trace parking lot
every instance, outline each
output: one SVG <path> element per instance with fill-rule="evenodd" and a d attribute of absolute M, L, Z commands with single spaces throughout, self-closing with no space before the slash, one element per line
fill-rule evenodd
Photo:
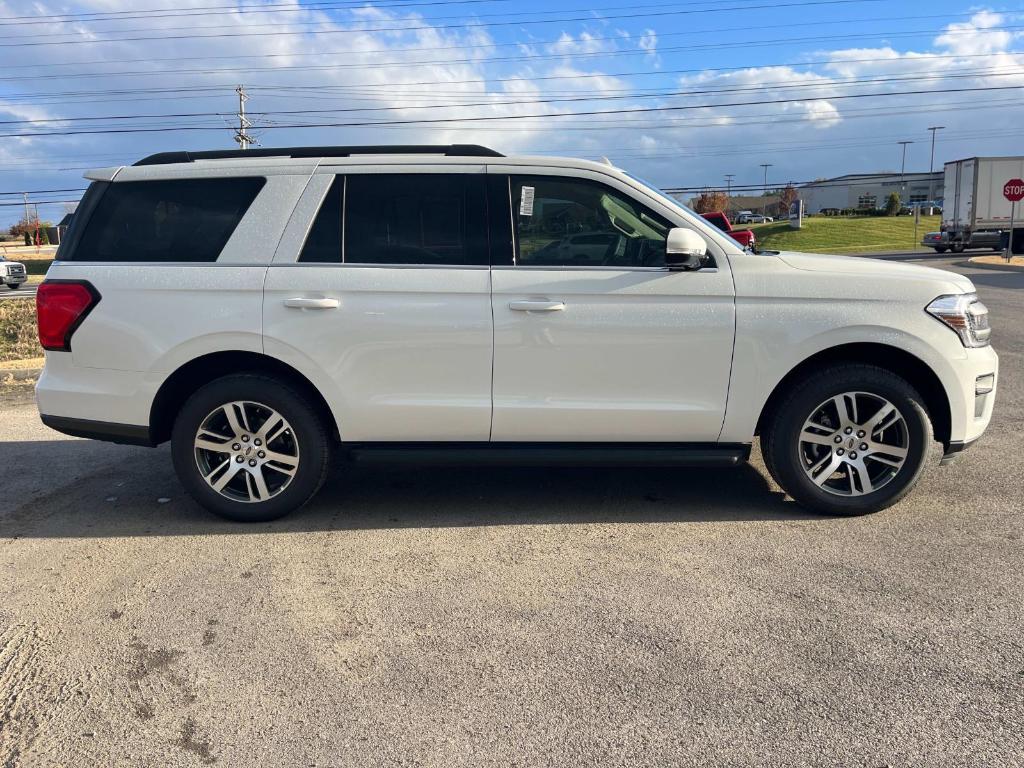
<path fill-rule="evenodd" d="M 448 766 L 517 765 L 1014 765 L 1024 760 L 1024 416 L 1024 273 L 956 266 L 959 257 L 927 262 L 969 274 L 990 309 L 1002 373 L 995 416 L 985 438 L 947 469 L 931 464 L 916 492 L 896 507 L 866 518 L 834 519 L 808 514 L 786 499 L 767 478 L 758 454 L 740 470 L 619 469 L 339 468 L 311 506 L 277 523 L 241 526 L 217 520 L 183 496 L 165 447 L 149 450 L 70 439 L 42 427 L 28 393 L 3 401 L 0 434 L 0 765 Z"/>

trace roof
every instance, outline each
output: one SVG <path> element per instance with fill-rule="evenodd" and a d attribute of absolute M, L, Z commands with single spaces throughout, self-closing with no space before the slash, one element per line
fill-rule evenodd
<path fill-rule="evenodd" d="M 847 181 L 860 181 L 893 178 L 918 179 L 924 177 L 929 177 L 942 178 L 943 171 L 921 172 L 908 172 L 902 173 L 895 171 L 882 171 L 884 172 L 864 173 L 857 173 L 847 174 L 835 177 L 819 179 L 799 186 L 803 187 L 814 186 L 814 185 Z"/>

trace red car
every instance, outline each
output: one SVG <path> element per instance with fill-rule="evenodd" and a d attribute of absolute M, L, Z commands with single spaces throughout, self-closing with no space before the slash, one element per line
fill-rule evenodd
<path fill-rule="evenodd" d="M 753 250 L 755 245 L 755 236 L 753 231 L 749 230 L 737 230 L 733 228 L 728 218 L 724 212 L 709 212 L 701 215 L 707 220 L 713 224 L 718 228 L 729 235 L 743 246 Z"/>

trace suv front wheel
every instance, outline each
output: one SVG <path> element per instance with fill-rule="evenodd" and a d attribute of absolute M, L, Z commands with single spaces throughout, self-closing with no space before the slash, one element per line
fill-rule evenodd
<path fill-rule="evenodd" d="M 878 511 L 898 502 L 916 483 L 922 473 L 933 431 L 920 395 L 906 380 L 889 371 L 866 364 L 846 364 L 825 369 L 796 384 L 773 414 L 761 436 L 762 455 L 771 475 L 797 502 L 811 509 L 830 514 L 853 516 Z"/>
<path fill-rule="evenodd" d="M 330 438 L 322 419 L 300 393 L 280 380 L 257 374 L 239 374 L 218 379 L 204 386 L 189 398 L 177 416 L 172 435 L 172 455 L 175 469 L 186 491 L 201 505 L 223 517 L 242 522 L 256 522 L 276 519 L 306 504 L 319 489 L 326 477 L 330 455 Z"/>

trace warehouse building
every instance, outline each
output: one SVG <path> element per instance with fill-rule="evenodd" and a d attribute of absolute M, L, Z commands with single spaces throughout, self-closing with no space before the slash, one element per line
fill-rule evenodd
<path fill-rule="evenodd" d="M 799 187 L 800 198 L 804 201 L 805 212 L 811 214 L 855 209 L 866 210 L 883 208 L 891 192 L 899 192 L 902 204 L 908 206 L 917 203 L 941 201 L 943 194 L 943 171 L 931 173 L 892 173 L 850 174 L 830 179 L 822 179 Z"/>

